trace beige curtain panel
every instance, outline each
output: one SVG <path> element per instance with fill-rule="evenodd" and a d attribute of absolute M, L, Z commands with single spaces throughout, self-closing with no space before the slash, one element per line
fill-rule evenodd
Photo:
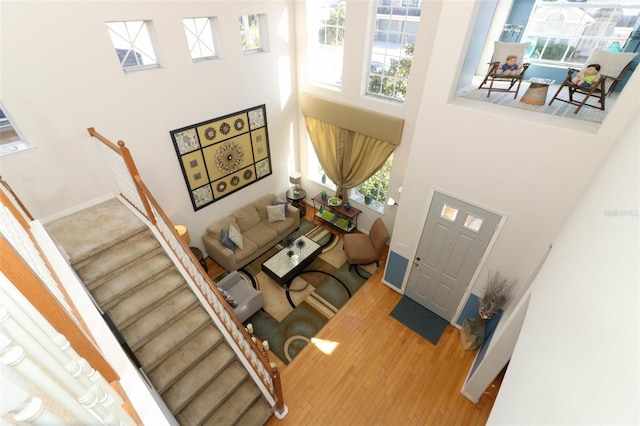
<path fill-rule="evenodd" d="M 323 100 L 303 93 L 302 102 L 302 110 L 308 132 L 318 159 L 325 173 L 337 186 L 336 195 L 344 200 L 348 199 L 348 190 L 355 187 L 368 179 L 380 169 L 399 143 L 402 135 L 404 120 Z"/>
<path fill-rule="evenodd" d="M 337 186 L 336 195 L 345 200 L 348 199 L 348 190 L 355 187 L 368 179 L 380 169 L 394 150 L 396 146 L 374 138 L 343 129 L 331 124 L 305 116 L 305 123 L 318 159 L 325 173 Z"/>

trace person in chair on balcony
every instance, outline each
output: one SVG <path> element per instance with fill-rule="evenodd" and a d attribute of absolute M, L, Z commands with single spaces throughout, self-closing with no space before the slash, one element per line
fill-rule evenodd
<path fill-rule="evenodd" d="M 590 64 L 582 71 L 578 73 L 576 77 L 572 81 L 572 83 L 578 86 L 583 87 L 589 87 L 598 82 L 600 78 L 599 74 L 598 74 L 601 68 L 600 64 Z"/>

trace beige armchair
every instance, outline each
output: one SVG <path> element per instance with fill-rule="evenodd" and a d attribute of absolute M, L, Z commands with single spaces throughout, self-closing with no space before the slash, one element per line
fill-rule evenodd
<path fill-rule="evenodd" d="M 368 235 L 360 233 L 344 234 L 344 249 L 349 265 L 349 270 L 354 265 L 366 265 L 375 262 L 379 267 L 379 260 L 383 250 L 390 237 L 388 230 L 381 219 L 377 218 L 373 224 Z"/>

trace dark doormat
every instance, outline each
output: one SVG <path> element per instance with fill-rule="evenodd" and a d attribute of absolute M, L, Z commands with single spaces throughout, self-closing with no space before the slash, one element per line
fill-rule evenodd
<path fill-rule="evenodd" d="M 447 321 L 406 296 L 403 296 L 390 314 L 395 319 L 436 346 L 448 323 Z"/>

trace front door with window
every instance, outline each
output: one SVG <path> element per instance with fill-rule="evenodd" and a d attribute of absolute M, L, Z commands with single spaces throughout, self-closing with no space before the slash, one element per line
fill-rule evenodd
<path fill-rule="evenodd" d="M 451 321 L 477 267 L 500 221 L 501 216 L 435 191 L 431 203 L 426 222 L 405 293 L 409 297 L 446 320 Z"/>

